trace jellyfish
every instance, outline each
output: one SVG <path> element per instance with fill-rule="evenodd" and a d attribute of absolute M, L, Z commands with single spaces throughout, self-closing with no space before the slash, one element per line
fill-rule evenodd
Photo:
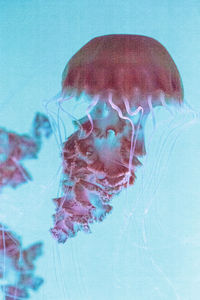
<path fill-rule="evenodd" d="M 22 160 L 33 158 L 37 158 L 37 155 L 41 147 L 41 142 L 42 136 L 48 137 L 51 135 L 52 131 L 49 120 L 44 114 L 40 113 L 36 113 L 35 117 L 33 121 L 32 130 L 32 134 L 30 135 L 25 134 L 21 135 L 14 132 L 9 131 L 3 128 L 0 128 L 0 190 L 6 186 L 10 186 L 14 188 L 23 183 L 30 181 L 31 177 L 27 170 L 22 166 Z"/>
<path fill-rule="evenodd" d="M 65 243 L 69 237 L 73 237 L 80 231 L 90 232 L 91 223 L 102 221 L 112 210 L 111 199 L 124 188 L 134 184 L 136 177 L 136 169 L 141 165 L 140 158 L 146 154 L 144 138 L 144 126 L 149 113 L 153 113 L 154 108 L 158 106 L 168 107 L 170 105 L 180 106 L 183 102 L 183 89 L 180 74 L 173 60 L 167 50 L 156 40 L 147 36 L 118 34 L 95 37 L 83 46 L 68 62 L 63 72 L 62 81 L 62 89 L 58 100 L 60 104 L 71 101 L 71 98 L 75 98 L 78 106 L 79 100 L 85 94 L 88 105 L 83 118 L 73 121 L 77 126 L 76 131 L 68 137 L 63 144 L 62 153 L 62 195 L 53 200 L 56 206 L 56 211 L 54 215 L 54 226 L 51 230 L 53 236 L 59 243 Z"/>
<path fill-rule="evenodd" d="M 42 247 L 42 243 L 40 242 L 34 244 L 25 249 L 22 248 L 21 240 L 3 224 L 0 224 L 0 289 L 2 292 L 5 300 L 30 298 L 29 297 L 28 289 L 37 290 L 42 283 L 43 279 L 39 277 L 34 276 L 34 262 L 37 257 L 41 255 Z"/>

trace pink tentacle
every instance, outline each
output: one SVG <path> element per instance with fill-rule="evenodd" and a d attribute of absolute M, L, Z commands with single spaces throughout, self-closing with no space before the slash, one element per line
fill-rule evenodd
<path fill-rule="evenodd" d="M 90 122 L 91 126 L 91 128 L 89 132 L 82 138 L 79 139 L 85 139 L 89 137 L 93 130 L 93 122 L 92 118 L 90 114 L 91 110 L 96 106 L 99 100 L 99 96 L 96 96 L 91 103 L 86 110 L 86 113 Z"/>
<path fill-rule="evenodd" d="M 132 167 L 132 159 L 134 154 L 133 149 L 133 143 L 135 131 L 135 129 L 134 125 L 132 121 L 129 117 L 123 116 L 121 109 L 116 105 L 113 103 L 112 99 L 112 95 L 110 92 L 108 100 L 112 108 L 117 111 L 118 114 L 120 118 L 126 120 L 130 122 L 132 128 L 131 141 L 130 153 L 129 160 L 129 173 L 128 175 L 130 179 Z M 129 180 L 128 181 L 129 183 Z"/>

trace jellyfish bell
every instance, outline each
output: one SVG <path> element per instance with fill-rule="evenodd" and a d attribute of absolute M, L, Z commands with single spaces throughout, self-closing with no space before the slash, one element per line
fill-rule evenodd
<path fill-rule="evenodd" d="M 69 100 L 68 105 L 71 105 L 71 97 L 80 100 L 81 98 L 87 107 L 85 110 L 87 116 L 74 123 L 87 130 L 86 138 L 94 129 L 94 119 L 99 130 L 105 134 L 110 130 L 114 130 L 115 134 L 118 132 L 121 120 L 127 120 L 132 128 L 132 133 L 137 130 L 138 143 L 142 145 L 141 155 L 145 154 L 143 135 L 143 130 L 147 116 L 156 106 L 165 106 L 168 104 L 175 104 L 180 105 L 183 101 L 183 88 L 179 72 L 172 58 L 164 46 L 154 39 L 146 36 L 122 34 L 116 34 L 112 35 L 107 35 L 94 38 L 81 48 L 68 62 L 63 72 L 62 79 L 62 99 Z M 78 112 L 81 111 L 79 104 L 76 103 Z M 75 113 L 75 106 L 73 110 Z"/>
<path fill-rule="evenodd" d="M 84 116 L 75 120 L 79 128 L 64 142 L 62 151 L 63 167 L 63 195 L 55 200 L 56 212 L 54 216 L 54 226 L 51 231 L 54 237 L 60 242 L 64 242 L 81 230 L 89 232 L 91 223 L 102 220 L 112 209 L 110 202 L 114 195 L 118 193 L 124 188 L 134 183 L 136 176 L 136 168 L 141 164 L 138 158 L 146 154 L 144 139 L 144 127 L 147 116 L 157 106 L 166 106 L 170 104 L 182 105 L 183 99 L 183 90 L 180 76 L 177 67 L 167 50 L 157 41 L 148 37 L 136 35 L 118 35 L 101 36 L 91 40 L 76 53 L 68 62 L 63 72 L 62 81 L 62 89 L 59 99 L 62 103 L 66 103 L 70 106 L 74 98 L 79 112 L 81 99 L 86 99 L 87 106 L 84 112 Z"/>
<path fill-rule="evenodd" d="M 152 38 L 138 35 L 115 34 L 113 35 L 107 35 L 94 38 L 85 45 L 69 60 L 63 72 L 62 81 L 62 92 L 64 96 L 71 94 L 79 96 L 84 92 L 91 98 L 98 96 L 102 101 L 106 101 L 110 92 L 115 100 L 116 104 L 121 105 L 122 99 L 126 98 L 129 102 L 130 107 L 137 107 L 141 105 L 144 109 L 148 111 L 148 97 L 151 97 L 152 106 L 164 104 L 160 100 L 160 96 L 170 103 L 170 101 L 181 104 L 183 100 L 183 90 L 180 76 L 177 68 L 173 60 L 168 52 L 159 42 Z"/>

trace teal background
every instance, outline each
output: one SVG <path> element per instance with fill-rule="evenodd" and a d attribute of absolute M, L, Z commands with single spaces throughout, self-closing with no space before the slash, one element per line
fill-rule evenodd
<path fill-rule="evenodd" d="M 58 245 L 51 237 L 48 230 L 53 225 L 51 216 L 54 212 L 54 206 L 51 200 L 59 193 L 61 158 L 55 137 L 45 141 L 37 160 L 24 161 L 34 180 L 14 190 L 6 188 L 0 196 L 0 221 L 6 224 L 18 234 L 22 236 L 24 247 L 39 240 L 44 241 L 44 254 L 37 262 L 36 274 L 42 276 L 45 281 L 42 287 L 36 292 L 31 294 L 31 300 L 113 300 L 195 300 L 200 298 L 200 157 L 200 125 L 197 113 L 200 109 L 200 94 L 199 90 L 200 68 L 200 1 L 173 0 L 152 1 L 136 0 L 129 1 L 109 0 L 94 1 L 78 0 L 53 1 L 45 0 L 33 1 L 27 0 L 0 1 L 0 126 L 21 133 L 28 133 L 34 116 L 37 111 L 46 112 L 44 104 L 60 91 L 61 83 L 61 75 L 66 63 L 79 48 L 93 37 L 106 34 L 123 33 L 147 35 L 157 39 L 167 48 L 177 65 L 183 80 L 186 101 L 191 105 L 193 110 L 184 109 L 180 111 L 174 109 L 172 114 L 163 108 L 155 109 L 156 127 L 153 129 L 151 115 L 148 119 L 145 130 L 147 155 L 143 160 L 143 166 L 137 171 L 137 180 L 134 186 L 124 191 L 112 201 L 114 210 L 101 224 L 92 225 L 92 234 L 79 233 L 76 238 L 70 240 L 64 245 Z M 71 120 L 64 114 L 66 132 L 70 133 Z M 57 114 L 56 107 L 52 105 L 49 109 L 54 110 Z M 76 107 L 76 112 L 80 114 L 80 107 Z"/>

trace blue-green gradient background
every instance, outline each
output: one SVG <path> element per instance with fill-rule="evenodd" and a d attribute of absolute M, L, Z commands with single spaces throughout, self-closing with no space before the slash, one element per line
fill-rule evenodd
<path fill-rule="evenodd" d="M 59 149 L 54 137 L 44 143 L 38 159 L 24 162 L 34 180 L 13 190 L 6 187 L 0 197 L 0 220 L 22 237 L 24 247 L 39 240 L 44 241 L 44 254 L 37 262 L 36 274 L 44 277 L 44 283 L 39 290 L 31 295 L 32 300 L 188 300 L 200 300 L 200 136 L 200 124 L 192 112 L 176 112 L 172 115 L 163 108 L 155 110 L 156 130 L 153 129 L 151 117 L 147 121 L 145 132 L 147 149 L 147 156 L 143 160 L 144 166 L 138 170 L 136 184 L 113 199 L 113 212 L 100 224 L 94 224 L 90 235 L 80 233 L 64 245 L 58 245 L 52 238 L 48 230 L 52 225 L 52 215 L 55 209 L 51 199 L 57 196 L 59 190 L 61 161 Z M 166 47 L 174 59 L 182 76 L 186 99 L 196 112 L 200 110 L 200 0 L 145 0 L 37 0 L 0 0 L 0 126 L 21 133 L 29 133 L 34 115 L 37 111 L 45 112 L 44 103 L 60 90 L 61 75 L 66 63 L 75 52 L 90 39 L 99 35 L 118 33 L 138 34 L 147 35 L 157 39 Z M 72 123 L 67 116 L 63 116 L 67 133 Z M 84 114 L 83 108 L 77 107 L 77 112 Z"/>

